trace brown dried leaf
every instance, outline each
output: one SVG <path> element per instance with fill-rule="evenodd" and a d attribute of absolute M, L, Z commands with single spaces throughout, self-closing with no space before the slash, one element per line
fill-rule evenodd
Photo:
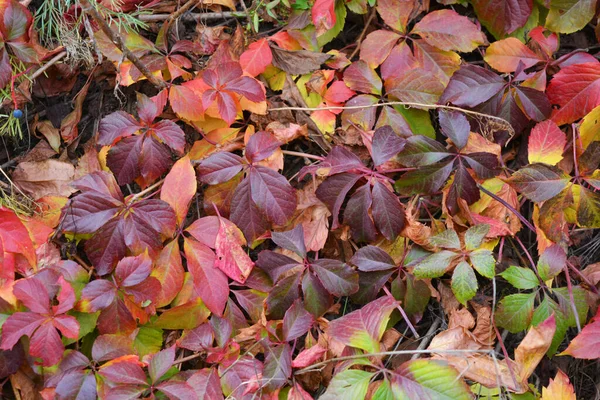
<path fill-rule="evenodd" d="M 62 196 L 67 197 L 75 191 L 70 185 L 75 175 L 75 169 L 71 163 L 60 161 L 53 159 L 37 162 L 23 162 L 18 165 L 13 173 L 13 181 L 23 191 L 35 199 L 49 195 Z"/>
<path fill-rule="evenodd" d="M 272 64 L 276 67 L 292 75 L 303 75 L 319 69 L 321 65 L 331 57 L 331 55 L 303 50 L 292 51 L 283 49 L 273 44 L 270 44 L 273 57 Z"/>

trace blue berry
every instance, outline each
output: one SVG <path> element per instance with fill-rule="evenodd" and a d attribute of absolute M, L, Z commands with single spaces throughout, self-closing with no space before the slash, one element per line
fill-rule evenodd
<path fill-rule="evenodd" d="M 22 118 L 23 116 L 23 111 L 19 109 L 15 109 L 13 112 L 13 116 L 18 119 Z"/>

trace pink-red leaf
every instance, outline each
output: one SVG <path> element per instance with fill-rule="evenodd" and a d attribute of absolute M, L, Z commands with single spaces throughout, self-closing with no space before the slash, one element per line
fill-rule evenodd
<path fill-rule="evenodd" d="M 272 53 L 267 39 L 263 38 L 249 45 L 248 49 L 241 54 L 240 59 L 240 64 L 243 70 L 254 77 L 264 72 L 267 66 L 271 64 L 272 60 Z"/>
<path fill-rule="evenodd" d="M 254 264 L 248 255 L 241 246 L 247 244 L 241 231 L 234 225 L 225 223 L 223 219 L 219 217 L 220 225 L 215 244 L 215 249 L 216 257 L 214 266 L 222 271 L 228 276 L 239 283 L 244 283 L 252 270 L 254 266 Z"/>
<path fill-rule="evenodd" d="M 260 166 L 253 166 L 249 171 L 250 190 L 252 199 L 257 206 L 274 224 L 281 225 L 285 224 L 294 213 L 296 208 L 297 203 L 295 191 L 284 176 L 268 168 Z"/>
<path fill-rule="evenodd" d="M 566 143 L 566 136 L 553 121 L 547 120 L 536 125 L 531 132 L 528 143 L 528 159 L 530 163 L 543 163 L 551 165 L 555 165 L 562 160 L 562 156 Z"/>
<path fill-rule="evenodd" d="M 190 202 L 196 193 L 197 185 L 196 176 L 192 165 L 188 155 L 186 155 L 175 163 L 165 178 L 161 191 L 160 198 L 171 206 L 175 213 L 178 225 L 182 225 L 186 216 Z"/>
<path fill-rule="evenodd" d="M 418 22 L 411 32 L 420 36 L 431 45 L 443 50 L 448 51 L 470 52 L 479 46 L 487 43 L 485 36 L 478 26 L 474 24 L 466 17 L 460 15 L 452 10 L 438 10 L 429 13 Z"/>

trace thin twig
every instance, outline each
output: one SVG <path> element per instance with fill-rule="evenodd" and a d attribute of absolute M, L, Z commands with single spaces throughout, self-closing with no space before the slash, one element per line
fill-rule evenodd
<path fill-rule="evenodd" d="M 67 51 L 64 51 L 58 54 L 45 64 L 34 72 L 29 78 L 30 80 L 34 80 L 42 74 L 49 68 L 67 55 Z"/>
<path fill-rule="evenodd" d="M 149 193 L 155 189 L 163 184 L 165 179 L 164 178 L 150 186 L 138 193 L 133 195 L 129 200 L 129 203 L 131 203 L 142 197 L 148 193 Z"/>
<path fill-rule="evenodd" d="M 469 354 L 474 353 L 493 354 L 493 350 L 489 349 L 470 350 L 468 349 L 455 349 L 451 350 L 439 349 L 433 349 L 429 350 L 400 350 L 369 353 L 338 357 L 332 358 L 312 365 L 299 370 L 294 373 L 294 375 L 298 375 L 314 371 L 332 362 L 343 361 L 363 358 L 368 357 L 377 357 L 398 355 L 427 354 Z"/>
<path fill-rule="evenodd" d="M 107 22 L 94 7 L 90 4 L 88 0 L 79 0 L 82 6 L 82 10 L 87 14 L 99 25 L 101 29 L 107 36 L 117 47 L 128 60 L 132 62 L 135 66 L 148 80 L 152 84 L 160 90 L 164 89 L 168 86 L 164 82 L 158 79 L 150 72 L 145 64 L 125 46 L 124 41 L 120 34 L 111 29 L 111 28 Z"/>
<path fill-rule="evenodd" d="M 441 324 L 442 319 L 443 318 L 439 317 L 434 320 L 423 339 L 419 344 L 417 350 L 424 350 L 428 345 L 433 338 L 436 331 Z M 410 358 L 414 360 L 419 357 L 420 354 L 415 354 Z"/>
<path fill-rule="evenodd" d="M 197 22 L 199 21 L 212 20 L 234 18 L 247 18 L 247 13 L 236 11 L 231 12 L 222 12 L 200 13 L 189 13 L 181 16 L 182 19 L 188 19 L 193 20 Z M 138 17 L 141 21 L 146 22 L 159 22 L 167 20 L 171 18 L 171 14 L 155 14 L 153 15 L 141 15 Z"/>
<path fill-rule="evenodd" d="M 436 104 L 429 104 L 414 102 L 392 101 L 378 103 L 352 106 L 334 106 L 312 107 L 298 107 L 292 106 L 269 108 L 268 111 L 305 111 L 336 110 L 355 110 L 389 106 L 398 105 L 427 109 L 443 109 L 457 111 L 470 115 L 474 117 L 483 118 L 496 121 L 501 124 L 508 130 L 511 137 L 515 134 L 514 129 L 508 121 L 500 117 L 495 116 L 453 106 Z"/>
<path fill-rule="evenodd" d="M 415 338 L 419 339 L 421 337 L 420 336 L 411 322 L 403 309 L 400 305 L 386 286 L 384 284 L 383 289 L 387 296 L 396 303 L 396 307 L 399 311 L 410 329 L 413 334 Z"/>
<path fill-rule="evenodd" d="M 171 14 L 167 21 L 168 26 L 169 25 L 184 14 L 185 13 L 199 4 L 204 0 L 188 0 L 184 5 Z"/>
<path fill-rule="evenodd" d="M 300 157 L 321 161 L 325 158 L 324 157 L 305 153 L 287 150 L 282 150 L 282 153 L 285 155 Z"/>
<path fill-rule="evenodd" d="M 597 295 L 600 294 L 600 293 L 594 284 L 578 269 L 574 266 L 571 262 L 567 261 L 567 265 L 572 271 L 576 273 L 581 280 L 585 282 L 588 287 Z"/>
<path fill-rule="evenodd" d="M 572 285 L 569 272 L 568 267 L 565 263 L 564 270 L 566 276 L 567 284 L 567 286 L 569 295 L 572 309 L 576 323 L 577 328 L 579 333 L 580 331 L 581 333 L 581 326 L 577 309 L 574 298 Z"/>

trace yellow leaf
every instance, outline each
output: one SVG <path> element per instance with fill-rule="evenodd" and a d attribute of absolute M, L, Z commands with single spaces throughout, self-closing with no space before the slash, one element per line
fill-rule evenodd
<path fill-rule="evenodd" d="M 549 386 L 542 389 L 542 395 L 541 400 L 576 400 L 574 389 L 568 378 L 566 374 L 559 369 L 555 378 L 550 380 Z"/>
<path fill-rule="evenodd" d="M 584 149 L 588 147 L 590 143 L 596 140 L 600 140 L 600 106 L 598 106 L 595 108 L 583 118 L 579 128 L 579 133 L 581 142 Z"/>

